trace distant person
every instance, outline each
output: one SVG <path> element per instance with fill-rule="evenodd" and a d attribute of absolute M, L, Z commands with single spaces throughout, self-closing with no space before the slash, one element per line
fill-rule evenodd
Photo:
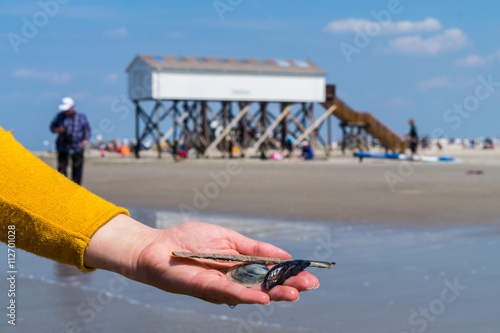
<path fill-rule="evenodd" d="M 188 145 L 184 142 L 182 142 L 181 144 L 180 142 L 179 148 L 178 157 L 182 159 L 187 159 L 188 157 L 188 153 L 189 149 Z"/>
<path fill-rule="evenodd" d="M 437 139 L 436 144 L 437 148 L 441 151 L 443 147 L 442 146 L 441 141 L 442 137 L 441 137 Z"/>
<path fill-rule="evenodd" d="M 490 138 L 486 138 L 484 141 L 483 149 L 494 149 L 494 147 L 493 140 Z"/>
<path fill-rule="evenodd" d="M 474 138 L 471 138 L 470 141 L 470 149 L 475 149 L 475 143 L 476 143 Z"/>
<path fill-rule="evenodd" d="M 410 130 L 409 135 L 409 144 L 411 152 L 411 159 L 413 160 L 415 155 L 417 151 L 418 143 L 418 135 L 416 127 L 413 119 L 409 119 Z"/>
<path fill-rule="evenodd" d="M 289 134 L 285 136 L 284 141 L 285 148 L 288 152 L 286 156 L 287 157 L 292 157 L 293 152 L 295 147 L 296 140 L 294 136 L 290 134 Z"/>
<path fill-rule="evenodd" d="M 302 156 L 304 159 L 305 160 L 313 160 L 314 158 L 314 153 L 312 147 L 309 143 L 308 141 L 303 141 L 301 145 L 302 147 Z"/>
<path fill-rule="evenodd" d="M 179 161 L 178 160 L 179 150 L 179 144 L 178 139 L 175 139 L 172 146 L 172 155 L 175 162 Z"/>
<path fill-rule="evenodd" d="M 64 97 L 58 107 L 60 112 L 56 115 L 50 125 L 50 130 L 54 133 L 58 134 L 56 141 L 56 147 L 58 154 L 57 170 L 67 177 L 67 170 L 70 157 L 72 164 L 72 180 L 81 186 L 84 160 L 84 150 L 91 136 L 91 129 L 86 116 L 82 113 L 75 111 L 75 104 L 73 99 L 69 97 Z"/>
<path fill-rule="evenodd" d="M 422 150 L 425 150 L 429 148 L 429 144 L 430 140 L 428 136 L 424 136 L 421 141 Z"/>
<path fill-rule="evenodd" d="M 122 157 L 126 157 L 130 155 L 130 149 L 128 145 L 121 145 L 119 149 L 119 153 L 120 153 Z"/>

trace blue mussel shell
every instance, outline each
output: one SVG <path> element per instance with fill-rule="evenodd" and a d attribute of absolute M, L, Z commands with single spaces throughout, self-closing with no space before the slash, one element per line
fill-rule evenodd
<path fill-rule="evenodd" d="M 264 285 L 266 289 L 270 289 L 277 285 L 281 284 L 288 279 L 288 278 L 297 274 L 306 268 L 310 266 L 310 261 L 306 260 L 289 260 L 276 265 L 268 271 L 264 279 Z"/>

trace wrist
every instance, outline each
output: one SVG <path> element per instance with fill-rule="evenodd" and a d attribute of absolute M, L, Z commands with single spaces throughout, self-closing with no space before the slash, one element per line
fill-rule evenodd
<path fill-rule="evenodd" d="M 138 260 L 142 251 L 151 241 L 152 237 L 155 237 L 157 230 L 147 226 L 123 214 L 119 214 L 104 225 L 92 236 L 84 255 L 84 264 L 89 267 L 113 271 L 133 279 L 137 274 L 137 268 Z"/>

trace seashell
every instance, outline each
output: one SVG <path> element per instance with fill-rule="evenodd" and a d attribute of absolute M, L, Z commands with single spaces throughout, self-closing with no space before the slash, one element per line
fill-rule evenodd
<path fill-rule="evenodd" d="M 262 284 L 269 270 L 266 266 L 258 264 L 249 264 L 245 265 L 242 265 L 235 267 L 228 271 L 227 275 L 226 275 L 229 280 L 233 282 L 238 283 L 244 286 L 249 287 L 255 285 Z"/>
<path fill-rule="evenodd" d="M 311 262 L 307 260 L 292 260 L 278 264 L 269 270 L 264 279 L 264 285 L 267 290 L 272 288 L 277 285 L 280 285 L 290 277 L 295 275 L 311 265 Z"/>
<path fill-rule="evenodd" d="M 252 256 L 211 253 L 193 252 L 187 252 L 173 251 L 172 256 L 180 258 L 185 258 L 211 260 L 248 263 L 247 264 L 235 267 L 229 270 L 227 274 L 228 280 L 238 283 L 247 287 L 263 283 L 266 289 L 270 289 L 277 285 L 281 284 L 290 277 L 296 275 L 301 271 L 308 267 L 326 268 L 330 269 L 336 262 L 332 262 L 311 260 L 294 260 L 279 258 L 275 258 Z M 265 265 L 270 265 L 277 264 L 270 271 Z"/>
<path fill-rule="evenodd" d="M 212 253 L 186 252 L 175 251 L 171 253 L 173 256 L 182 258 L 203 259 L 222 261 L 239 262 L 265 265 L 276 264 L 287 261 L 289 261 L 292 259 L 274 258 L 262 257 L 239 255 L 222 254 Z M 308 260 L 310 263 L 310 267 L 326 268 L 330 269 L 336 262 L 317 261 L 313 260 Z"/>

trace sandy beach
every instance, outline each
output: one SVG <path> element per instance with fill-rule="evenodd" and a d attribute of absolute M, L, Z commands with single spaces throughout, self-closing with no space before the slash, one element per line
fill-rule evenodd
<path fill-rule="evenodd" d="M 265 162 L 257 160 L 190 160 L 177 164 L 167 157 L 160 160 L 151 156 L 139 160 L 109 155 L 103 160 L 91 154 L 85 166 L 84 185 L 93 192 L 117 204 L 129 208 L 131 215 L 151 227 L 166 228 L 190 218 L 231 228 L 249 237 L 274 244 L 288 251 L 296 258 L 311 258 L 338 262 L 332 270 L 310 270 L 321 280 L 320 288 L 302 294 L 299 303 L 273 302 L 269 306 L 240 305 L 235 309 L 211 304 L 186 296 L 167 293 L 102 270 L 83 275 L 72 267 L 58 264 L 19 250 L 18 296 L 19 311 L 18 324 L 22 331 L 77 332 L 246 332 L 261 333 L 284 332 L 400 332 L 435 332 L 446 333 L 497 332 L 500 325 L 497 308 L 500 291 L 496 284 L 500 275 L 498 258 L 500 229 L 495 214 L 498 210 L 500 158 L 498 151 L 464 151 L 457 149 L 447 154 L 463 159 L 460 163 L 428 163 L 365 159 L 361 164 L 357 159 L 337 155 L 330 160 Z M 55 167 L 55 156 L 43 155 L 43 159 Z M 9 325 L 0 321 L 1 332 Z M 482 174 L 467 174 L 467 171 L 482 171 Z"/>
<path fill-rule="evenodd" d="M 132 157 L 109 156 L 102 160 L 95 156 L 89 156 L 86 163 L 83 184 L 89 190 L 118 205 L 129 207 L 141 207 L 183 212 L 188 216 L 198 213 L 217 213 L 293 220 L 365 223 L 383 223 L 463 224 L 486 225 L 498 223 L 498 198 L 500 194 L 500 151 L 466 150 L 453 147 L 440 153 L 460 157 L 461 163 L 430 163 L 367 159 L 361 163 L 351 156 L 342 157 L 338 152 L 330 160 L 300 161 L 220 160 L 191 159 L 176 164 L 167 154 L 160 160 L 152 156 L 147 156 L 138 160 Z M 44 156 L 43 160 L 55 167 L 55 158 Z M 482 172 L 482 174 L 466 174 L 469 170 Z"/>

